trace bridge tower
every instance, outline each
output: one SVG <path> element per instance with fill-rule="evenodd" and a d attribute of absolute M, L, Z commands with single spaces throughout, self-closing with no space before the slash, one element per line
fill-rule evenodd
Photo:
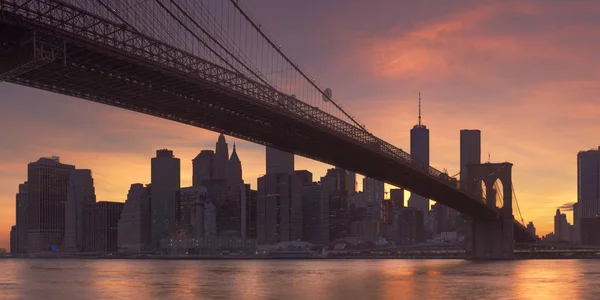
<path fill-rule="evenodd" d="M 466 259 L 509 259 L 513 257 L 514 253 L 514 245 L 513 228 L 514 218 L 512 208 L 512 163 L 504 162 L 506 163 L 495 163 L 473 164 L 467 165 L 468 175 L 467 181 L 465 186 L 466 192 L 471 194 L 478 199 L 482 199 L 481 190 L 481 182 L 485 184 L 486 197 L 485 204 L 493 210 L 498 210 L 495 217 L 471 216 L 466 217 L 466 236 L 465 240 L 466 248 Z M 502 198 L 502 207 L 496 209 L 496 194 L 501 192 Z M 502 191 L 496 191 L 495 186 L 496 179 L 502 183 Z"/>

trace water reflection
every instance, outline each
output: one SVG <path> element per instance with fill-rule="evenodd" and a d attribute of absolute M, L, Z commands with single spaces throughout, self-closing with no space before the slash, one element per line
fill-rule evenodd
<path fill-rule="evenodd" d="M 540 260 L 493 262 L 472 262 L 457 260 L 307 260 L 220 261 L 125 260 L 45 260 L 5 259 L 0 261 L 0 298 L 5 299 L 245 299 L 253 300 L 268 299 L 497 299 L 596 299 L 600 288 L 600 261 L 590 260 Z"/>

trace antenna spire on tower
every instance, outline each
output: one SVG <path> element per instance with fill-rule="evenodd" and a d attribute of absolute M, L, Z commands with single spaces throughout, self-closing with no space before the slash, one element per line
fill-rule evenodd
<path fill-rule="evenodd" d="M 421 126 L 421 100 L 420 93 L 419 91 L 418 106 L 418 125 Z"/>

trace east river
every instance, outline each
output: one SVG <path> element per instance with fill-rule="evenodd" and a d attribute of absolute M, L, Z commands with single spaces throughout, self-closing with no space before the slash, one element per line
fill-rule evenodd
<path fill-rule="evenodd" d="M 2 259 L 0 263 L 0 299 L 179 299 L 350 299 L 557 299 L 600 299 L 600 260 L 526 260 L 491 262 L 474 262 L 459 260 L 208 260 L 152 260 Z"/>

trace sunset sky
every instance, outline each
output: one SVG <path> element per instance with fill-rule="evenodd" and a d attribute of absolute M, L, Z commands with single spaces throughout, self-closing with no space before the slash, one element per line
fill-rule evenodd
<path fill-rule="evenodd" d="M 376 135 L 402 149 L 409 149 L 409 131 L 417 121 L 417 95 L 421 91 L 424 123 L 431 131 L 431 165 L 454 175 L 459 171 L 459 129 L 478 129 L 482 131 L 482 161 L 487 161 L 489 153 L 493 162 L 513 162 L 513 183 L 525 221 L 533 221 L 541 235 L 553 231 L 553 215 L 557 207 L 577 200 L 576 153 L 600 146 L 600 17 L 600 1 L 486 1 L 308 0 L 304 1 L 244 0 L 245 5 L 287 52 L 324 86 L 332 88 L 335 99 L 348 109 Z M 172 149 L 182 162 L 182 186 L 191 185 L 191 160 L 201 149 L 214 149 L 217 133 L 82 100 L 0 82 L 0 247 L 8 248 L 10 226 L 15 224 L 15 196 L 18 186 L 27 176 L 27 164 L 43 156 L 59 155 L 62 162 L 93 170 L 98 200 L 124 201 L 130 184 L 150 182 L 150 159 L 160 147 Z M 265 172 L 264 147 L 228 137 L 230 148 L 235 140 L 243 166 L 244 180 L 256 188 L 256 178 Z M 324 175 L 327 165 L 297 157 L 296 169 L 308 169 L 318 176 Z"/>

